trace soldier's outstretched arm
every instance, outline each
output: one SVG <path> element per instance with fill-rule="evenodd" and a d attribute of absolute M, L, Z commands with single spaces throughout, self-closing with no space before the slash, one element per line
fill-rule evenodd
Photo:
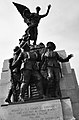
<path fill-rule="evenodd" d="M 48 8 L 46 14 L 40 15 L 41 18 L 46 17 L 48 14 L 51 7 L 50 3 L 48 6 Z"/>
<path fill-rule="evenodd" d="M 71 54 L 67 56 L 69 57 L 68 58 L 70 59 L 75 55 Z"/>
<path fill-rule="evenodd" d="M 71 59 L 73 56 L 73 54 L 68 55 L 68 57 L 64 58 L 60 57 L 57 53 L 57 57 L 60 62 L 68 62 L 70 58 Z"/>

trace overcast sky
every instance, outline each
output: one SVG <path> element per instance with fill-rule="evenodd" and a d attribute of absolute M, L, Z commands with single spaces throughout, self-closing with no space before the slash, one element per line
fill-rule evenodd
<path fill-rule="evenodd" d="M 31 13 L 32 12 L 35 12 L 35 8 L 39 5 L 41 8 L 40 14 L 42 14 L 46 13 L 47 7 L 50 3 L 52 5 L 49 15 L 41 20 L 38 29 L 38 38 L 37 43 L 42 42 L 46 44 L 48 41 L 52 41 L 56 44 L 57 48 L 57 50 L 65 50 L 67 54 L 67 55 L 71 53 L 75 55 L 74 56 L 70 61 L 71 67 L 75 69 L 75 71 L 77 78 L 79 84 L 79 0 L 13 0 L 15 1 L 9 0 L 0 0 L 0 74 L 2 69 L 3 63 L 3 61 L 12 57 L 14 47 L 19 44 L 18 43 L 19 38 L 21 38 L 25 31 L 27 27 L 27 26 L 23 21 L 22 17 L 21 16 L 15 7 L 12 3 L 13 2 L 15 2 L 23 4 L 30 8 Z"/>

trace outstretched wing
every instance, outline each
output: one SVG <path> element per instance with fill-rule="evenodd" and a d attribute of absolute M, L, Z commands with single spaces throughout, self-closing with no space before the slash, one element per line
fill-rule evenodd
<path fill-rule="evenodd" d="M 24 6 L 24 5 L 13 2 L 12 2 L 16 7 L 19 12 L 24 19 L 23 13 L 25 9 L 26 10 L 30 13 L 29 14 L 31 13 L 28 7 Z"/>

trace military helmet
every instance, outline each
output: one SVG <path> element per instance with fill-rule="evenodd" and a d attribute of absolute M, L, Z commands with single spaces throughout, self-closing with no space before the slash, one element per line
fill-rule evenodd
<path fill-rule="evenodd" d="M 15 48 L 13 50 L 15 54 L 19 54 L 21 51 L 21 50 L 19 46 L 15 46 Z"/>
<path fill-rule="evenodd" d="M 53 42 L 49 42 L 46 44 L 47 48 L 48 48 L 52 50 L 55 50 L 56 48 L 56 46 Z"/>
<path fill-rule="evenodd" d="M 14 46 L 16 47 L 12 50 L 15 52 L 19 50 L 20 49 L 19 46 Z"/>
<path fill-rule="evenodd" d="M 45 48 L 45 47 L 44 43 L 41 42 L 37 45 L 41 48 Z"/>

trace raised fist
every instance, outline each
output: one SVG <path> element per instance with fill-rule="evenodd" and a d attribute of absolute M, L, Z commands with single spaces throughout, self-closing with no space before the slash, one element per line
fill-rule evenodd
<path fill-rule="evenodd" d="M 50 3 L 48 6 L 48 9 L 52 8 L 51 7 Z"/>
<path fill-rule="evenodd" d="M 71 54 L 69 55 L 68 56 L 69 59 L 73 57 L 73 54 Z"/>

